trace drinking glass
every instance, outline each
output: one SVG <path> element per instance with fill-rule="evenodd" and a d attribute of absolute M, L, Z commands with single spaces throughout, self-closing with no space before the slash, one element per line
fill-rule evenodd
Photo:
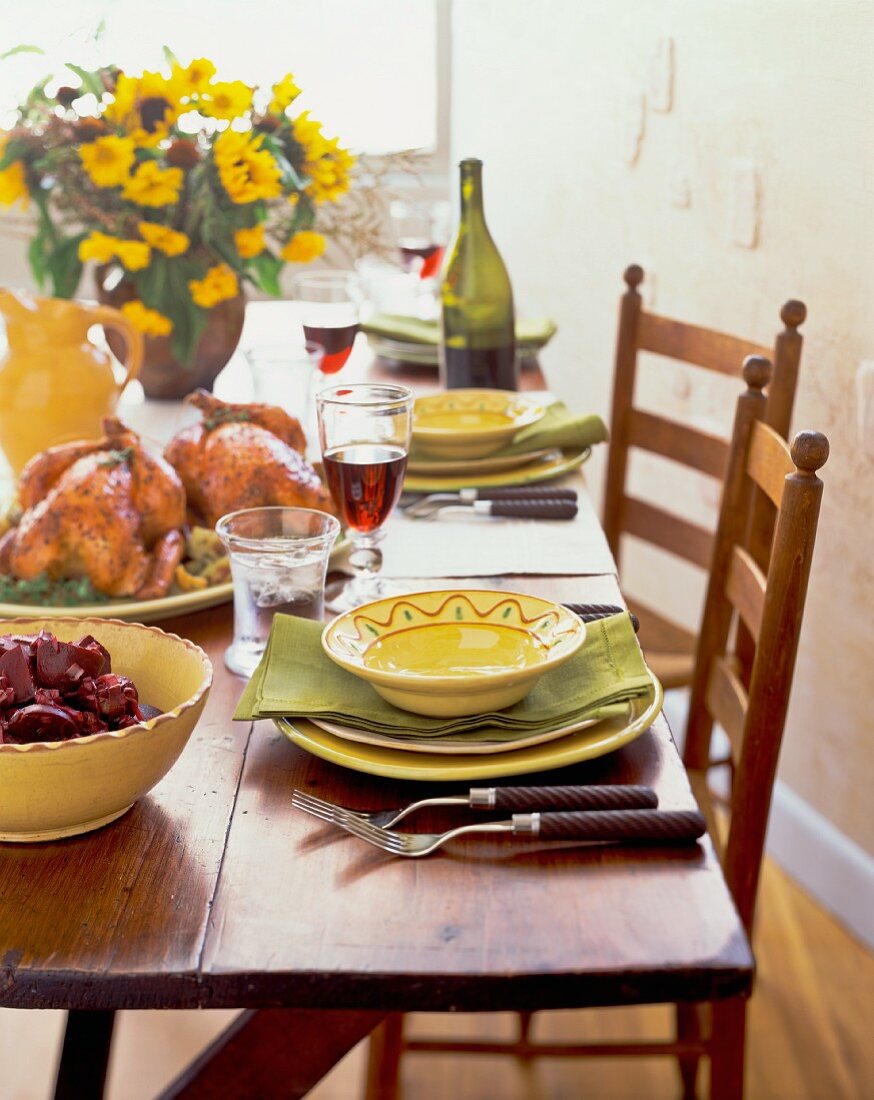
<path fill-rule="evenodd" d="M 449 233 L 449 204 L 445 201 L 419 200 L 396 200 L 391 203 L 390 209 L 402 265 L 406 271 L 415 273 L 423 280 L 435 277 L 439 272 Z"/>
<path fill-rule="evenodd" d="M 274 615 L 279 612 L 320 621 L 323 615 L 325 575 L 331 550 L 340 530 L 339 521 L 329 514 L 310 509 L 276 506 L 242 510 L 223 516 L 217 524 L 216 530 L 228 551 L 232 573 L 234 600 L 234 640 L 225 653 L 225 663 L 229 670 L 250 678 L 264 653 Z"/>
<path fill-rule="evenodd" d="M 400 586 L 391 584 L 377 576 L 383 560 L 378 544 L 384 534 L 383 526 L 400 496 L 408 455 L 412 422 L 413 394 L 407 387 L 387 384 L 361 384 L 332 387 L 316 395 L 319 436 L 326 481 L 353 545 L 348 561 L 355 574 L 339 596 L 331 601 L 331 610 L 348 610 L 367 602 L 404 591 Z"/>
<path fill-rule="evenodd" d="M 342 368 L 350 355 L 359 327 L 362 293 L 360 283 L 353 271 L 318 271 L 296 275 L 291 284 L 292 297 L 298 301 L 306 340 L 321 346 L 325 352 L 320 370 L 325 374 L 334 374 Z"/>
<path fill-rule="evenodd" d="M 252 379 L 254 400 L 279 406 L 300 421 L 308 437 L 314 424 L 314 396 L 318 374 L 324 357 L 324 349 L 317 344 L 309 341 L 300 344 L 276 343 L 254 345 L 244 351 Z"/>

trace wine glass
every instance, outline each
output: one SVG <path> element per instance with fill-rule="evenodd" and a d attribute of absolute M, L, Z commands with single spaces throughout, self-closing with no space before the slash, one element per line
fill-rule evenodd
<path fill-rule="evenodd" d="M 331 601 L 331 610 L 342 611 L 406 590 L 379 577 L 383 557 L 378 545 L 384 533 L 383 526 L 400 496 L 407 462 L 413 416 L 413 394 L 407 387 L 387 384 L 359 384 L 333 387 L 320 392 L 316 398 L 320 445 L 326 481 L 353 546 L 347 561 L 356 574 L 339 596 Z"/>
<path fill-rule="evenodd" d="M 449 225 L 449 204 L 445 201 L 419 200 L 396 200 L 391 203 L 390 209 L 402 266 L 406 271 L 417 274 L 421 280 L 433 278 L 438 274 L 448 239 Z"/>
<path fill-rule="evenodd" d="M 324 348 L 324 356 L 320 368 L 323 374 L 334 374 L 344 366 L 351 352 L 359 327 L 362 292 L 360 282 L 355 273 L 350 271 L 319 271 L 295 275 L 291 285 L 292 296 L 300 303 L 300 311 L 306 340 Z"/>

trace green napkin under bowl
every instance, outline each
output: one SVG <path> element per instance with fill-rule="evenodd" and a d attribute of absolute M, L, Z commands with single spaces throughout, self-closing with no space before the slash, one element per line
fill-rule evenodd
<path fill-rule="evenodd" d="M 455 718 L 431 718 L 403 711 L 384 701 L 367 683 L 334 664 L 321 650 L 322 623 L 276 614 L 265 654 L 245 689 L 234 714 L 235 721 L 284 716 L 322 719 L 365 730 L 406 739 L 448 736 L 476 741 L 508 741 L 539 732 L 546 732 L 590 718 L 612 717 L 632 699 L 645 693 L 651 681 L 628 615 L 622 614 L 588 624 L 585 642 L 575 656 L 558 668 L 544 674 L 524 700 L 501 712 Z"/>
<path fill-rule="evenodd" d="M 437 347 L 440 335 L 440 327 L 438 321 L 426 320 L 410 316 L 391 314 L 379 314 L 362 323 L 360 327 L 366 334 L 384 338 L 429 346 Z M 517 344 L 529 351 L 545 347 L 557 330 L 557 324 L 550 318 L 517 320 L 515 330 Z"/>

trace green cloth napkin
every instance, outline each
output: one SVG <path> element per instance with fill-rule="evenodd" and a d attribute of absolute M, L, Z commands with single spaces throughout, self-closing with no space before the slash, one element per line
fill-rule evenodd
<path fill-rule="evenodd" d="M 597 443 L 606 442 L 609 436 L 607 428 L 601 417 L 596 414 L 573 414 L 563 402 L 556 402 L 548 406 L 540 420 L 521 429 L 507 446 L 489 457 L 499 457 L 557 448 L 567 448 L 578 451 Z M 414 441 L 410 450 L 410 460 L 420 462 L 434 461 L 433 457 L 423 453 Z"/>
<path fill-rule="evenodd" d="M 608 717 L 646 690 L 651 681 L 629 618 L 625 613 L 587 625 L 586 639 L 580 650 L 565 664 L 545 674 L 524 700 L 500 712 L 454 718 L 431 718 L 398 709 L 382 699 L 368 683 L 338 666 L 323 653 L 320 641 L 322 623 L 276 614 L 265 654 L 237 705 L 235 721 L 282 716 L 319 718 L 374 732 L 407 738 L 462 737 L 475 741 L 509 740 L 535 732 L 544 732 L 587 718 Z"/>
<path fill-rule="evenodd" d="M 366 334 L 437 347 L 439 341 L 440 331 L 439 322 L 432 320 L 425 320 L 411 316 L 391 314 L 379 314 L 362 323 L 360 327 Z M 550 318 L 518 320 L 515 327 L 516 340 L 519 345 L 529 349 L 538 349 L 546 345 L 558 329 L 556 323 Z"/>

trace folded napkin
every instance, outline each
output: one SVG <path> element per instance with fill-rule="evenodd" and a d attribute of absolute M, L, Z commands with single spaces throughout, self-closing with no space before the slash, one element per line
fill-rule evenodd
<path fill-rule="evenodd" d="M 509 444 L 490 457 L 508 456 L 556 448 L 567 448 L 579 451 L 594 444 L 607 441 L 609 434 L 604 421 L 596 414 L 573 414 L 563 402 L 555 402 L 547 408 L 540 420 L 521 429 Z M 434 461 L 431 456 L 421 453 L 421 449 L 414 442 L 410 450 L 410 459 L 415 462 Z"/>
<path fill-rule="evenodd" d="M 401 710 L 382 699 L 369 684 L 338 666 L 325 655 L 319 643 L 323 624 L 280 614 L 275 616 L 266 652 L 237 705 L 235 721 L 282 716 L 317 718 L 405 739 L 449 736 L 477 741 L 507 741 L 536 732 L 545 732 L 585 719 L 611 716 L 647 690 L 650 679 L 628 615 L 621 614 L 588 625 L 584 644 L 571 660 L 544 675 L 524 700 L 501 712 L 453 718 L 432 718 Z"/>
<path fill-rule="evenodd" d="M 386 338 L 436 347 L 439 343 L 440 331 L 439 323 L 434 320 L 425 320 L 411 316 L 392 314 L 379 314 L 362 323 L 360 327 L 365 333 Z M 525 349 L 538 349 L 546 345 L 557 330 L 557 325 L 551 318 L 517 320 L 515 328 L 516 342 Z"/>

